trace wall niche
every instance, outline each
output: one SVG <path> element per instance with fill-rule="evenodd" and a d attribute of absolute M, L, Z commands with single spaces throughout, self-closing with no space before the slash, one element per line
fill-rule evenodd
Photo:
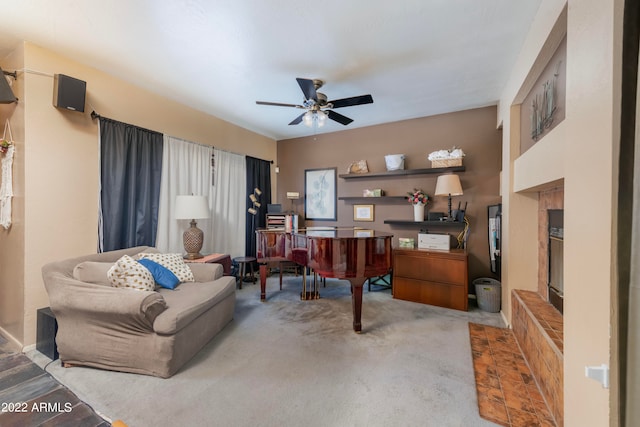
<path fill-rule="evenodd" d="M 520 154 L 524 153 L 565 119 L 566 89 L 566 57 L 567 49 L 565 36 L 522 103 L 520 111 L 521 128 L 520 135 Z"/>

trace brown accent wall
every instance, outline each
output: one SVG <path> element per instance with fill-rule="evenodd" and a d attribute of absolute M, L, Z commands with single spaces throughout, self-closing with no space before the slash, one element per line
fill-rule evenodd
<path fill-rule="evenodd" d="M 499 188 L 499 174 L 501 162 L 501 131 L 495 127 L 496 107 L 487 107 L 458 112 L 306 137 L 278 141 L 278 158 L 277 193 L 274 203 L 281 203 L 286 210 L 292 205 L 286 198 L 286 191 L 300 191 L 301 198 L 294 205 L 296 212 L 304 218 L 304 169 L 337 167 L 339 174 L 345 174 L 349 165 L 355 161 L 366 159 L 370 172 L 381 172 L 386 170 L 384 156 L 388 154 L 406 154 L 405 169 L 418 169 L 431 167 L 427 157 L 430 152 L 455 146 L 462 148 L 466 155 L 464 160 L 465 172 L 459 173 L 464 192 L 463 196 L 453 198 L 453 209 L 461 202 L 463 207 L 467 201 L 467 213 L 470 223 L 470 233 L 468 242 L 470 279 L 487 276 L 492 277 L 489 267 L 487 224 L 487 205 L 500 203 Z M 415 187 L 423 189 L 432 198 L 427 208 L 430 212 L 447 212 L 447 197 L 433 197 L 437 175 L 411 175 L 409 176 L 346 180 L 339 177 L 337 181 L 338 196 L 361 196 L 364 189 L 383 189 L 388 196 L 401 196 Z M 385 219 L 413 219 L 412 207 L 408 203 L 380 204 L 373 197 L 369 203 L 374 203 L 374 222 L 353 222 L 353 203 L 339 200 L 337 221 L 307 221 L 307 225 L 358 226 L 394 233 L 394 247 L 398 246 L 398 237 L 417 237 L 419 226 L 391 226 L 383 223 Z M 434 229 L 430 232 L 440 232 L 445 230 Z"/>

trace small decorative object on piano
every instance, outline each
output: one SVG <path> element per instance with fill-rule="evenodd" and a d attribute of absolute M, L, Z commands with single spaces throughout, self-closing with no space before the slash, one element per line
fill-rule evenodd
<path fill-rule="evenodd" d="M 368 167 L 366 160 L 360 160 L 350 164 L 347 170 L 347 173 L 352 174 L 350 173 L 358 174 L 367 173 L 369 172 Z"/>
<path fill-rule="evenodd" d="M 414 248 L 415 244 L 415 239 L 413 238 L 399 238 L 399 247 L 402 248 Z"/>
<path fill-rule="evenodd" d="M 370 189 L 367 189 L 363 190 L 363 197 L 380 197 L 384 195 L 384 191 L 381 189 L 376 189 L 368 190 Z"/>
<path fill-rule="evenodd" d="M 441 150 L 435 151 L 429 154 L 428 158 L 431 162 L 433 168 L 446 167 L 462 166 L 463 156 L 464 158 L 465 154 L 463 150 L 454 146 L 448 150 Z"/>

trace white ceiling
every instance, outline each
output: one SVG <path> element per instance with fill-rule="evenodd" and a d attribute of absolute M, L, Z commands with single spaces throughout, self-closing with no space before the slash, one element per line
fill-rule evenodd
<path fill-rule="evenodd" d="M 255 105 L 256 100 L 300 104 L 304 99 L 295 77 L 318 78 L 327 81 L 321 91 L 331 100 L 366 94 L 373 95 L 374 104 L 341 108 L 336 111 L 355 120 L 347 126 L 331 121 L 317 132 L 330 132 L 496 104 L 541 0 L 324 0 L 315 2 L 296 0 L 11 0 L 1 2 L 0 58 L 4 58 L 22 40 L 26 40 L 149 90 L 277 140 L 309 135 L 315 131 L 302 125 L 287 125 L 302 112 L 293 108 Z"/>

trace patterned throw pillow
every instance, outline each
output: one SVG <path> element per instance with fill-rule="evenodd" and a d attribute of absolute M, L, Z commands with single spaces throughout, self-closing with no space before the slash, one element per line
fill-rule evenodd
<path fill-rule="evenodd" d="M 174 273 L 170 270 L 163 266 L 149 259 L 143 258 L 137 261 L 148 269 L 151 273 L 156 283 L 160 286 L 169 289 L 174 289 L 178 286 L 180 282 Z"/>
<path fill-rule="evenodd" d="M 153 291 L 155 288 L 155 282 L 153 277 L 149 270 L 128 255 L 123 255 L 109 270 L 107 275 L 112 286 L 118 288 L 124 288 L 148 291 Z"/>
<path fill-rule="evenodd" d="M 187 282 L 194 282 L 194 277 L 192 272 L 188 265 L 184 261 L 182 255 L 177 253 L 169 253 L 165 254 L 159 253 L 140 253 L 137 259 L 149 259 L 163 266 L 171 271 L 179 279 L 180 283 Z"/>

